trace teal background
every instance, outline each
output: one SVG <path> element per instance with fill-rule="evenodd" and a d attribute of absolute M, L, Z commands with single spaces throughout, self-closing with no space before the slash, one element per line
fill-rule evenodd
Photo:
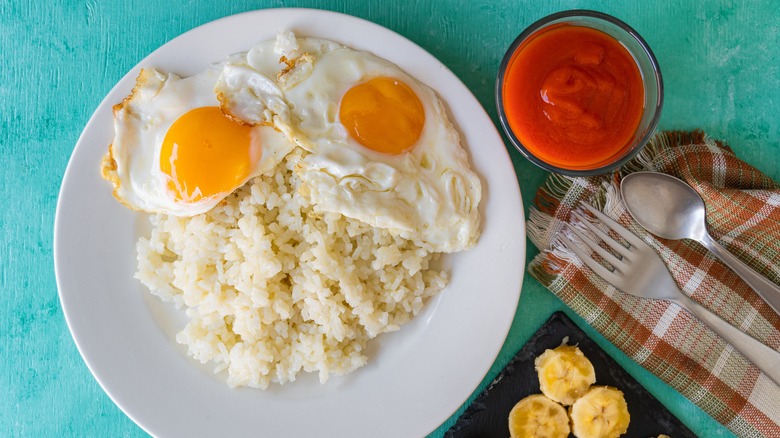
<path fill-rule="evenodd" d="M 0 0 L 0 263 L 0 436 L 46 437 L 51 436 L 139 437 L 146 434 L 113 404 L 89 373 L 68 331 L 58 299 L 52 259 L 53 230 L 56 202 L 61 179 L 79 134 L 104 96 L 129 69 L 153 50 L 183 32 L 220 17 L 259 8 L 300 6 L 334 10 L 368 19 L 404 35 L 440 59 L 472 90 L 493 119 L 497 121 L 493 93 L 497 68 L 505 49 L 522 29 L 544 15 L 565 9 L 590 8 L 613 14 L 638 30 L 653 48 L 663 71 L 666 94 L 661 129 L 701 129 L 733 146 L 738 156 L 780 180 L 778 125 L 780 109 L 780 2 L 765 0 L 746 2 L 719 0 L 611 1 L 446 1 L 420 0 L 351 2 L 342 0 L 197 2 L 187 0 L 115 2 L 93 0 L 38 2 Z M 526 275 L 518 311 L 502 351 L 478 390 L 484 388 L 539 327 L 555 310 L 563 310 L 700 437 L 730 436 L 729 432 L 684 398 L 615 349 L 535 280 Z M 545 175 L 508 146 L 520 183 L 526 211 Z M 441 437 L 463 408 L 432 434 Z M 538 253 L 529 242 L 528 259 Z"/>

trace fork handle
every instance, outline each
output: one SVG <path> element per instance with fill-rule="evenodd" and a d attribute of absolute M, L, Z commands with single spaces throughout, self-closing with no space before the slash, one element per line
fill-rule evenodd
<path fill-rule="evenodd" d="M 672 301 L 686 309 L 731 345 L 758 368 L 776 384 L 780 386 L 780 352 L 776 351 L 743 332 L 685 295 L 681 293 L 679 297 Z"/>
<path fill-rule="evenodd" d="M 780 315 L 780 287 L 759 274 L 731 253 L 707 234 L 699 241 L 703 245 L 736 273 L 754 290 Z"/>

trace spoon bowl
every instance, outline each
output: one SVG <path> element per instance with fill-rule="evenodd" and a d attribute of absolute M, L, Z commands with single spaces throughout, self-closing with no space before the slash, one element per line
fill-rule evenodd
<path fill-rule="evenodd" d="M 727 250 L 708 234 L 706 223 L 706 210 L 703 200 L 695 190 L 682 180 L 666 174 L 654 172 L 637 172 L 625 176 L 621 183 L 620 191 L 627 209 L 633 218 L 646 230 L 659 237 L 672 240 L 689 239 L 698 241 L 735 272 L 769 304 L 776 312 L 780 313 L 780 287 L 763 277 Z"/>
<path fill-rule="evenodd" d="M 651 172 L 637 172 L 626 176 L 621 183 L 621 193 L 624 201 L 630 213 L 639 224 L 648 231 L 653 234 L 666 239 L 677 240 L 684 238 L 698 240 L 706 234 L 705 217 L 706 212 L 704 202 L 695 190 L 681 180 L 667 174 Z"/>

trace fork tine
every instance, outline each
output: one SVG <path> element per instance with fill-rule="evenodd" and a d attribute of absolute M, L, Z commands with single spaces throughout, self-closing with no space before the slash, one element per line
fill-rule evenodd
<path fill-rule="evenodd" d="M 591 256 L 581 249 L 565 235 L 561 234 L 560 237 L 563 244 L 572 251 L 592 270 L 606 281 L 614 286 L 619 283 L 619 277 L 611 271 L 610 271 L 591 257 Z"/>
<path fill-rule="evenodd" d="M 616 257 L 611 253 L 603 248 L 595 241 L 573 226 L 568 225 L 568 229 L 572 231 L 579 239 L 613 266 L 620 271 L 623 272 L 626 266 L 624 261 Z M 605 242 L 608 246 L 612 247 L 609 242 Z M 622 246 L 620 243 L 618 246 Z"/>
<path fill-rule="evenodd" d="M 647 245 L 644 241 L 615 221 L 585 202 L 581 202 L 581 205 L 603 222 L 612 230 L 622 237 L 632 245 L 637 247 Z"/>
<path fill-rule="evenodd" d="M 599 237 L 611 248 L 625 258 L 632 259 L 632 252 L 620 242 L 616 240 L 590 222 L 584 215 L 576 211 L 572 211 L 572 215 L 578 219 L 588 229 Z"/>

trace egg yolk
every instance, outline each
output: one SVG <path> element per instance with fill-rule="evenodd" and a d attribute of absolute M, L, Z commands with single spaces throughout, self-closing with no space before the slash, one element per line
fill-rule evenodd
<path fill-rule="evenodd" d="M 410 87 L 395 78 L 379 77 L 354 86 L 345 93 L 341 100 L 339 112 L 340 121 L 353 139 L 365 147 L 382 153 L 399 154 L 412 149 L 420 138 L 425 120 L 425 114 L 421 101 Z"/>
<path fill-rule="evenodd" d="M 246 181 L 259 154 L 253 145 L 252 136 L 252 128 L 238 124 L 224 116 L 218 107 L 202 107 L 191 110 L 179 117 L 167 131 L 161 148 L 160 159 L 160 169 L 169 176 L 168 187 L 175 195 L 177 200 L 190 203 L 219 194 L 231 192 Z"/>

